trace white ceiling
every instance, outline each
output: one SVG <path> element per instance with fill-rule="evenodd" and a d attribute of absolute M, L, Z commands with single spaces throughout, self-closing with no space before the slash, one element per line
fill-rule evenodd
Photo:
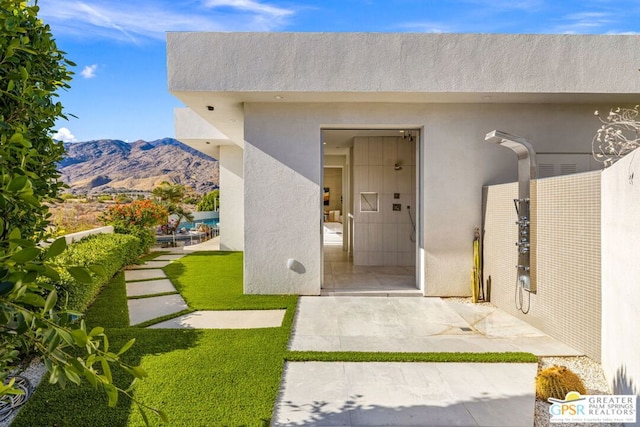
<path fill-rule="evenodd" d="M 322 139 L 324 146 L 324 155 L 347 155 L 349 148 L 353 146 L 353 137 L 366 137 L 370 136 L 381 137 L 400 137 L 411 132 L 415 138 L 418 131 L 414 129 L 322 129 Z"/>

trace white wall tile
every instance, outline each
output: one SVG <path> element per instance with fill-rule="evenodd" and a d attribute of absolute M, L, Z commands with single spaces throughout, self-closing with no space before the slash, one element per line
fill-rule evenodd
<path fill-rule="evenodd" d="M 369 164 L 371 166 L 380 166 L 383 164 L 382 159 L 383 159 L 382 142 L 382 138 L 369 138 L 369 148 L 368 146 Z"/>
<path fill-rule="evenodd" d="M 398 224 L 384 224 L 383 229 L 383 250 L 386 251 L 395 253 L 398 249 L 398 243 L 397 245 L 398 237 Z"/>
<path fill-rule="evenodd" d="M 353 165 L 368 165 L 369 161 L 368 138 L 366 137 L 354 137 L 354 144 Z"/>
<path fill-rule="evenodd" d="M 386 164 L 383 168 L 383 187 L 382 192 L 388 194 L 392 194 L 397 192 L 397 185 L 396 181 L 397 173 L 394 169 L 393 165 L 390 166 Z"/>
<path fill-rule="evenodd" d="M 369 166 L 369 170 L 368 179 L 370 191 L 381 193 L 383 192 L 383 166 Z"/>
<path fill-rule="evenodd" d="M 397 161 L 397 138 L 393 137 L 384 137 L 383 140 L 383 165 L 388 166 L 393 166 Z"/>

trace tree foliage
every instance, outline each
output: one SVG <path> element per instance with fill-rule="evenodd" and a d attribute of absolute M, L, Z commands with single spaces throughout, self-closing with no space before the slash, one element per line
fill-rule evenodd
<path fill-rule="evenodd" d="M 57 308 L 59 298 L 65 299 L 51 285 L 38 278 L 43 277 L 56 281 L 60 276 L 50 263 L 66 249 L 66 242 L 62 237 L 45 248 L 40 242 L 45 238 L 49 214 L 42 201 L 55 197 L 62 186 L 56 166 L 64 154 L 63 144 L 51 140 L 51 130 L 57 119 L 64 117 L 62 104 L 56 100 L 56 90 L 68 88 L 73 73 L 67 68 L 73 65 L 57 47 L 49 27 L 37 18 L 38 5 L 16 0 L 0 0 L 0 396 L 16 392 L 13 380 L 6 381 L 13 367 L 22 354 L 34 352 L 42 357 L 49 373 L 49 381 L 64 386 L 69 382 L 78 384 L 83 379 L 105 391 L 110 406 L 114 406 L 121 392 L 132 397 L 129 391 L 113 385 L 110 364 L 116 364 L 131 374 L 134 381 L 147 375 L 141 367 L 124 364 L 120 357 L 134 342 L 128 342 L 118 352 L 111 349 L 103 329 L 99 327 L 87 330 L 80 313 Z M 78 282 L 92 281 L 92 275 L 104 275 L 104 269 L 99 266 L 84 268 L 70 266 L 66 269 Z"/>
<path fill-rule="evenodd" d="M 219 188 L 204 195 L 200 201 L 197 206 L 197 211 L 218 211 L 220 206 L 219 199 L 220 195 L 219 192 Z"/>
<path fill-rule="evenodd" d="M 134 235 L 140 239 L 145 253 L 155 242 L 155 235 L 150 228 L 152 226 L 165 223 L 169 213 L 165 207 L 150 200 L 137 200 L 127 204 L 118 204 L 111 206 L 98 218 L 105 224 L 114 226 L 114 231 L 118 233 Z"/>
<path fill-rule="evenodd" d="M 182 203 L 186 193 L 186 186 L 179 184 L 174 184 L 164 181 L 152 190 L 152 194 L 158 199 L 158 203 L 166 209 L 169 215 L 175 215 L 178 219 L 171 222 L 167 216 L 162 228 L 167 234 L 176 232 L 182 219 L 186 219 L 188 221 L 193 221 L 194 218 L 191 212 L 185 209 Z"/>
<path fill-rule="evenodd" d="M 56 163 L 64 153 L 64 146 L 51 140 L 50 131 L 57 118 L 64 118 L 62 104 L 56 101 L 56 90 L 68 88 L 72 74 L 68 68 L 72 63 L 64 58 L 64 53 L 57 49 L 48 25 L 44 25 L 37 17 L 38 6 L 27 7 L 23 2 L 15 0 L 1 0 L 0 5 L 0 166 L 2 173 L 0 200 L 0 245 L 7 250 L 9 233 L 16 228 L 20 228 L 23 235 L 42 237 L 47 223 L 47 208 L 40 203 L 42 199 L 55 197 L 62 186 L 57 180 L 59 176 Z"/>

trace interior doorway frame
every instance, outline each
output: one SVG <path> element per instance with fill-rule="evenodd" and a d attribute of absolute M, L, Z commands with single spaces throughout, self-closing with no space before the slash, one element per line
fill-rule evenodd
<path fill-rule="evenodd" d="M 321 209 L 320 222 L 320 242 L 321 266 L 320 289 L 324 289 L 325 268 L 324 241 L 324 201 L 323 197 L 325 158 L 325 149 L 324 132 L 335 130 L 351 131 L 355 133 L 361 131 L 402 131 L 415 132 L 415 172 L 413 178 L 415 182 L 415 209 L 414 213 L 415 233 L 415 251 L 414 284 L 416 289 L 421 291 L 423 296 L 425 295 L 425 265 L 424 258 L 425 254 L 424 247 L 424 220 L 423 216 L 424 208 L 424 193 L 423 189 L 424 175 L 423 155 L 424 151 L 424 127 L 414 125 L 400 126 L 396 125 L 390 126 L 336 126 L 326 125 L 320 127 L 320 169 L 322 173 L 321 187 L 319 204 Z M 343 169 L 343 196 L 348 193 L 351 208 L 355 209 L 355 200 L 350 200 L 353 183 L 353 146 L 348 153 L 350 157 L 346 168 L 349 175 L 349 184 L 346 192 L 344 188 L 344 182 L 345 169 Z M 353 226 L 347 227 L 349 235 L 349 255 L 353 256 Z M 343 220 L 350 221 L 349 213 L 343 212 Z M 343 206 L 348 205 L 343 201 Z"/>

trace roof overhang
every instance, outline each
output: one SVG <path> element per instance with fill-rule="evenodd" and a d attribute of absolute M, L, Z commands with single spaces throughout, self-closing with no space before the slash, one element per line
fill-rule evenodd
<path fill-rule="evenodd" d="M 640 50 L 636 36 L 516 35 L 474 34 L 336 33 L 169 33 L 167 37 L 169 90 L 224 138 L 213 138 L 217 145 L 231 143 L 244 146 L 244 103 L 517 103 L 618 104 L 637 103 L 640 96 L 640 77 L 637 70 L 640 63 Z"/>

